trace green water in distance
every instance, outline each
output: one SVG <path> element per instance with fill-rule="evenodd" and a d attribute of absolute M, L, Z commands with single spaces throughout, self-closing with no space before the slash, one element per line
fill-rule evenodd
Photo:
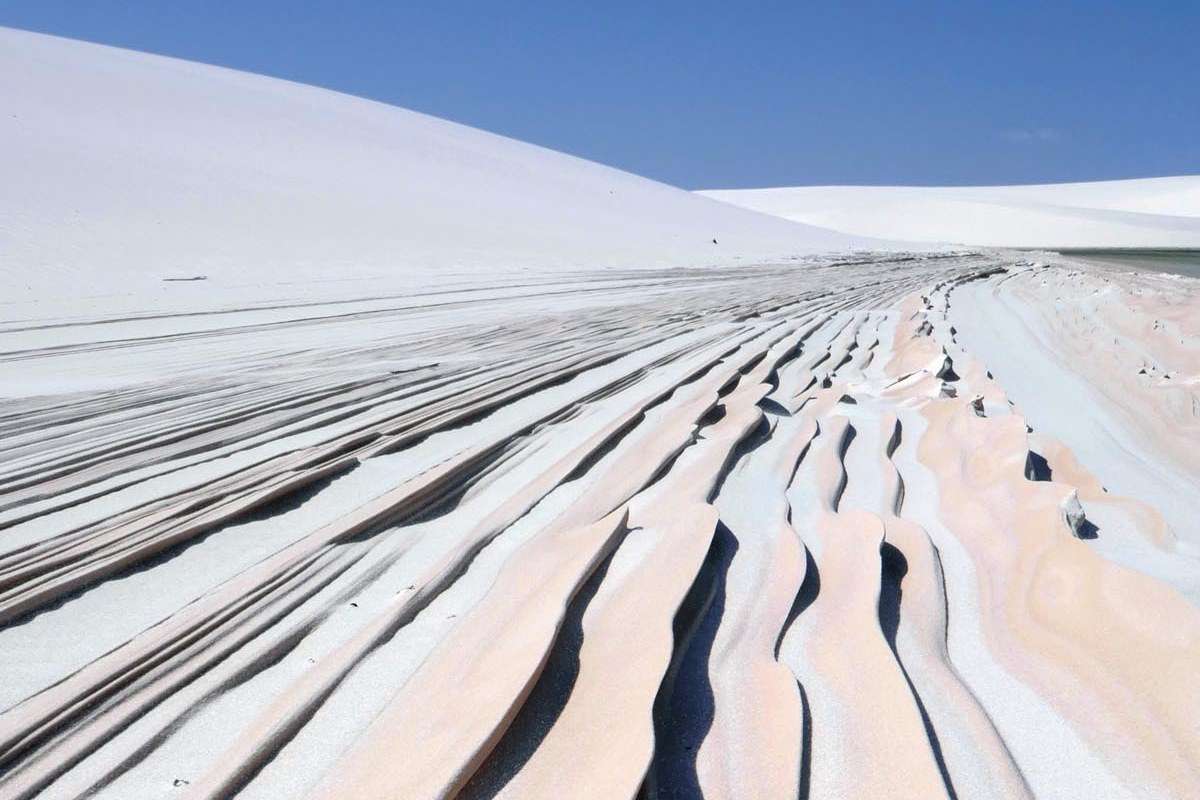
<path fill-rule="evenodd" d="M 1069 248 L 1054 251 L 1063 255 L 1130 269 L 1171 273 L 1200 279 L 1200 250 L 1178 249 L 1076 249 Z"/>

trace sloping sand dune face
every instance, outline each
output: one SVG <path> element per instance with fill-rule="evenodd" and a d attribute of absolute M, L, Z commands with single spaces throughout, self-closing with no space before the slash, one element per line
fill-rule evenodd
<path fill-rule="evenodd" d="M 0 134 L 0 302 L 153 293 L 160 309 L 173 301 L 172 283 L 196 282 L 235 288 L 245 300 L 264 296 L 260 287 L 307 286 L 320 300 L 352 282 L 378 287 L 398 275 L 441 283 L 447 272 L 618 267 L 629 268 L 722 264 L 870 246 L 875 243 L 737 208 L 613 168 L 405 109 L 312 87 L 226 69 L 0 27 L 0 91 L 5 108 Z M 186 297 L 196 311 L 203 286 L 192 286 Z"/>
<path fill-rule="evenodd" d="M 1200 638 L 1194 520 L 1195 455 L 1196 296 L 1189 283 L 961 255 L 875 256 L 720 269 L 521 275 L 387 297 L 351 297 L 205 315 L 42 319 L 0 329 L 5 374 L 24 375 L 0 419 L 0 797 L 481 798 L 1176 798 L 1200 796 Z M 1108 439 L 1096 446 L 1071 415 L 1101 420 Z M 1131 478 L 1149 459 L 1164 477 L 1150 487 Z"/>

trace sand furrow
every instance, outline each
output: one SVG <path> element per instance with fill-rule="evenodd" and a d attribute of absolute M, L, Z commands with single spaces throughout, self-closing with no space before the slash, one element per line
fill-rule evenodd
<path fill-rule="evenodd" d="M 820 419 L 821 433 L 797 474 L 796 484 L 813 484 L 812 492 L 791 491 L 794 522 L 814 560 L 805 581 L 814 583 L 814 595 L 785 635 L 781 654 L 803 687 L 812 749 L 806 756 L 805 791 L 812 797 L 900 796 L 917 798 L 944 797 L 948 795 L 918 704 L 881 628 L 879 617 L 884 524 L 879 514 L 853 507 L 862 491 L 846 496 L 849 485 L 878 484 L 880 477 L 859 472 L 848 474 L 846 452 L 861 445 L 848 418 L 833 412 Z"/>

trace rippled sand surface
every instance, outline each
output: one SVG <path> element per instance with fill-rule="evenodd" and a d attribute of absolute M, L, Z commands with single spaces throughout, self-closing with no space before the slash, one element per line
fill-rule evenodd
<path fill-rule="evenodd" d="M 0 413 L 0 797 L 619 798 L 1179 798 L 1200 796 L 1200 586 L 1199 283 L 1173 276 L 1150 276 L 988 254 L 891 255 L 708 269 L 503 275 L 451 288 L 196 315 L 91 314 L 0 327 L 4 367 L 24 377 Z"/>

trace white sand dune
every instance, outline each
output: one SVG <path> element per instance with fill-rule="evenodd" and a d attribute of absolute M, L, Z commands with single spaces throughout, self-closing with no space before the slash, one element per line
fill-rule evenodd
<path fill-rule="evenodd" d="M 1159 800 L 1200 797 L 1200 425 L 1200 282 L 1048 257 L 1036 263 L 1002 251 L 812 253 L 864 241 L 739 209 L 586 162 L 385 106 L 253 76 L 15 32 L 0 32 L 0 79 L 16 110 L 4 123 L 3 231 L 0 320 L 0 798 L 245 800 L 799 798 Z M 1129 211 L 1115 188 L 1103 213 L 1178 218 L 1191 197 L 1186 180 Z M 163 283 L 199 271 L 208 281 Z M 1057 199 L 1083 203 L 1083 188 Z"/>
<path fill-rule="evenodd" d="M 1130 180 L 1019 186 L 935 187 L 876 186 L 827 186 L 705 191 L 700 194 L 740 206 L 796 221 L 858 235 L 916 242 L 941 242 L 975 246 L 1043 248 L 1200 248 L 1200 175 Z"/>
<path fill-rule="evenodd" d="M 167 278 L 206 275 L 210 281 L 241 284 L 393 277 L 433 271 L 561 267 L 631 267 L 704 264 L 852 247 L 853 238 L 739 210 L 619 170 L 406 110 L 307 86 L 193 63 L 0 28 L 0 175 L 0 274 L 9 295 L 43 297 L 47 294 L 139 290 Z"/>

